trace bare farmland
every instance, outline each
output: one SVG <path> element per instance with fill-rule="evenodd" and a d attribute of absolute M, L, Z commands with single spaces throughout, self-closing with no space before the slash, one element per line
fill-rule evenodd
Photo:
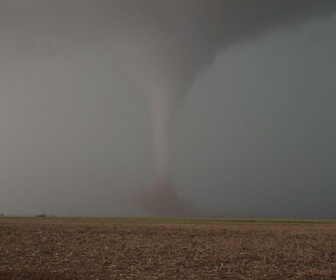
<path fill-rule="evenodd" d="M 97 219 L 0 219 L 0 280 L 12 279 L 128 279 L 305 279 L 336 279 L 336 224 L 237 223 L 229 222 L 185 220 L 171 220 L 161 221 L 139 220 Z"/>

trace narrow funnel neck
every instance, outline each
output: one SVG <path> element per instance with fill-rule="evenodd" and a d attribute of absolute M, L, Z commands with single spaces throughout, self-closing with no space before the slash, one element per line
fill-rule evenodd
<path fill-rule="evenodd" d="M 151 119 L 154 145 L 155 161 L 156 174 L 157 180 L 164 180 L 168 179 L 171 143 L 172 130 L 173 116 L 175 109 L 174 103 L 174 98 L 172 95 L 161 93 L 153 95 L 150 98 Z"/>

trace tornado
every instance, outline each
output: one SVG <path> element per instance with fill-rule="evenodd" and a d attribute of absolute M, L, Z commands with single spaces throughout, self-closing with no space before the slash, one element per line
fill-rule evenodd
<path fill-rule="evenodd" d="M 191 201 L 179 195 L 178 188 L 174 187 L 169 174 L 171 143 L 175 112 L 197 76 L 202 74 L 214 61 L 218 53 L 230 47 L 262 38 L 280 30 L 288 31 L 311 21 L 324 19 L 335 14 L 336 0 L 97 0 L 93 1 L 81 0 L 66 1 L 62 0 L 35 0 L 19 1 L 5 0 L 0 3 L 1 32 L 3 26 L 11 26 L 13 31 L 9 34 L 4 31 L 4 38 L 0 45 L 3 55 L 7 52 L 19 53 L 25 56 L 34 56 L 62 54 L 73 54 L 74 50 L 98 48 L 109 52 L 125 75 L 126 79 L 148 100 L 153 136 L 153 147 L 155 159 L 155 181 L 150 191 L 139 194 L 137 202 L 147 212 L 153 215 L 188 215 L 196 210 Z M 63 41 L 62 48 L 57 48 L 48 42 Z"/>
<path fill-rule="evenodd" d="M 116 15 L 118 28 L 115 32 L 116 41 L 113 45 L 114 54 L 127 75 L 147 97 L 150 104 L 151 120 L 156 168 L 155 184 L 150 192 L 141 194 L 138 202 L 148 213 L 156 215 L 190 215 L 196 211 L 191 201 L 180 197 L 169 178 L 169 170 L 171 149 L 170 145 L 172 134 L 175 113 L 179 104 L 196 76 L 209 67 L 215 59 L 217 53 L 233 45 L 259 39 L 280 29 L 291 29 L 310 20 L 315 20 L 332 15 L 335 11 L 336 1 L 330 0 L 260 0 L 256 1 L 246 0 L 173 0 L 165 1 L 145 0 L 116 2 Z"/>

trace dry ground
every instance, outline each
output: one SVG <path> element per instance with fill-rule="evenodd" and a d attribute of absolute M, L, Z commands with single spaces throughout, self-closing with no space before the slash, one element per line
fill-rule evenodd
<path fill-rule="evenodd" d="M 160 221 L 101 219 L 60 219 L 36 218 L 34 219 L 0 219 L 0 279 L 32 279 L 36 280 L 45 279 L 203 279 L 336 279 L 336 224 L 289 224 L 245 223 L 175 220 Z"/>

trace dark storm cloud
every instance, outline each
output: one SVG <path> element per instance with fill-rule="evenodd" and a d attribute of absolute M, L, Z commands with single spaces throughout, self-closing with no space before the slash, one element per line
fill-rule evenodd
<path fill-rule="evenodd" d="M 317 1 L 313 0 L 285 0 L 281 1 L 273 0 L 215 0 L 211 1 L 197 0 L 161 0 L 145 0 L 137 1 L 133 0 L 95 1 L 66 1 L 58 0 L 50 1 L 32 0 L 30 1 L 2 1 L 0 15 L 0 29 L 2 34 L 1 51 L 5 53 L 9 52 L 16 56 L 54 54 L 92 47 L 112 49 L 119 41 L 124 39 L 138 49 L 145 48 L 156 63 L 140 66 L 151 73 L 165 70 L 166 79 L 170 78 L 184 89 L 188 86 L 198 72 L 211 64 L 217 52 L 231 45 L 251 39 L 255 39 L 283 28 L 297 27 L 301 23 L 311 20 L 324 18 L 333 14 L 336 8 L 336 3 L 332 0 Z M 70 46 L 75 42 L 76 46 L 72 50 Z"/>

